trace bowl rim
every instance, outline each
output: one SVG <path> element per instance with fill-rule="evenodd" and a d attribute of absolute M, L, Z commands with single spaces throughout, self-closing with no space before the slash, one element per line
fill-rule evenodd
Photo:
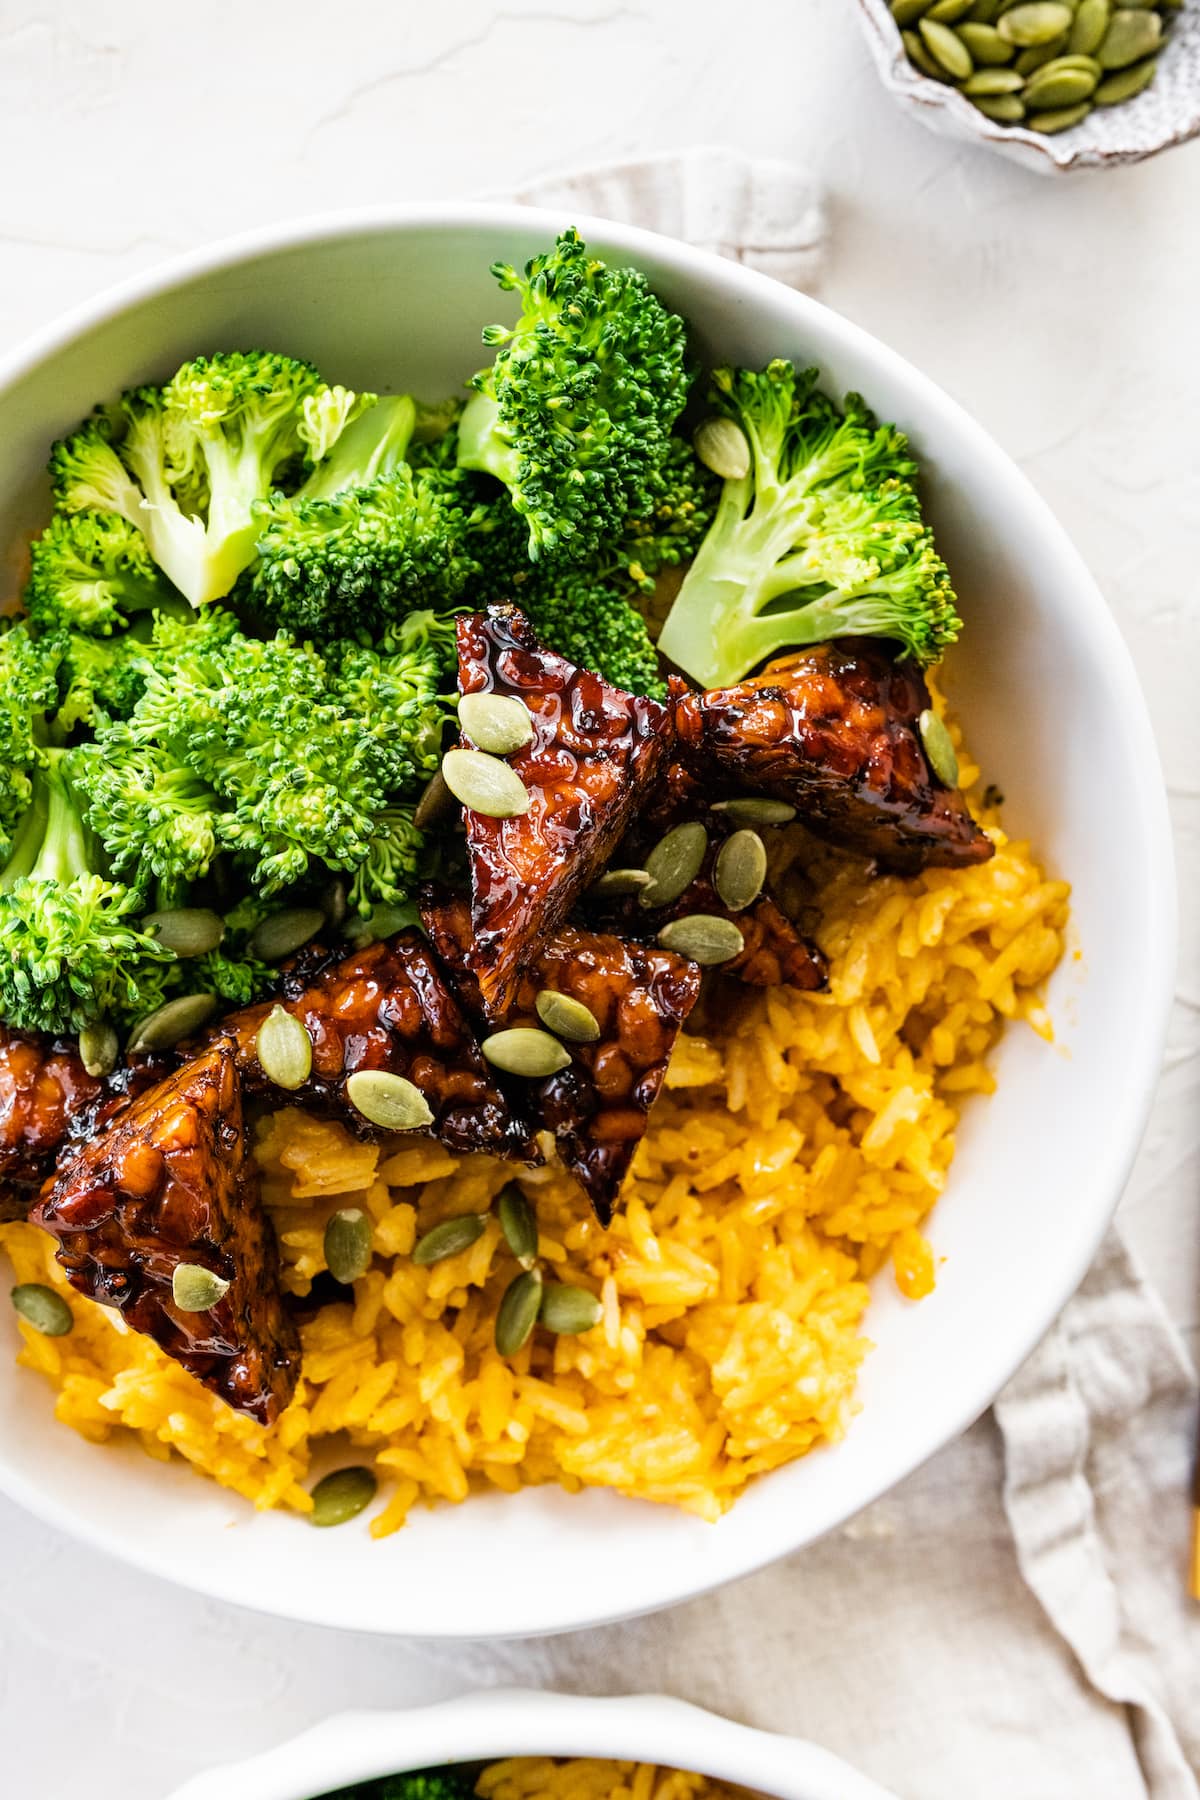
<path fill-rule="evenodd" d="M 204 1771 L 167 1796 L 167 1800 L 314 1800 L 326 1788 L 417 1770 L 446 1761 L 446 1743 L 455 1744 L 455 1761 L 474 1762 L 523 1755 L 585 1756 L 646 1761 L 685 1769 L 746 1786 L 778 1800 L 897 1800 L 893 1795 L 834 1754 L 813 1742 L 745 1726 L 685 1701 L 659 1694 L 595 1697 L 499 1687 L 411 1709 L 350 1711 L 334 1715 L 265 1752 Z"/>
<path fill-rule="evenodd" d="M 340 1607 L 258 1602 L 243 1594 L 236 1580 L 210 1567 L 198 1575 L 174 1550 L 93 1521 L 86 1510 L 42 1489 L 33 1471 L 11 1464 L 0 1444 L 0 1491 L 62 1531 L 145 1571 L 229 1603 L 305 1623 L 398 1636 L 449 1639 L 549 1635 L 644 1615 L 718 1589 L 818 1540 L 875 1501 L 970 1427 L 1037 1346 L 1085 1276 L 1113 1216 L 1139 1148 L 1159 1076 L 1173 994 L 1177 931 L 1174 853 L 1165 787 L 1148 711 L 1127 646 L 1082 556 L 1031 481 L 972 414 L 899 352 L 823 303 L 754 269 L 654 231 L 565 209 L 482 201 L 374 206 L 288 219 L 198 248 L 109 287 L 47 325 L 0 361 L 0 409 L 11 386 L 51 362 L 60 351 L 129 308 L 185 288 L 197 280 L 274 254 L 414 230 L 555 235 L 568 222 L 636 262 L 649 258 L 678 277 L 725 291 L 734 305 L 787 305 L 800 330 L 813 326 L 830 351 L 858 357 L 912 392 L 966 444 L 970 457 L 987 466 L 1000 494 L 1037 519 L 1062 573 L 1057 600 L 1103 661 L 1115 690 L 1136 775 L 1145 858 L 1143 901 L 1150 928 L 1138 949 L 1144 963 L 1140 1008 L 1121 1045 L 1126 1084 L 1102 1120 L 1105 1178 L 1091 1189 L 1089 1206 L 1066 1216 L 1054 1307 L 1033 1312 L 1002 1344 L 979 1344 L 972 1392 L 931 1427 L 916 1423 L 905 1447 L 883 1457 L 853 1503 L 797 1537 L 784 1514 L 751 1534 L 714 1533 L 707 1555 L 650 1582 L 635 1606 L 619 1601 L 585 1618 L 565 1612 L 552 1595 L 532 1598 L 527 1618 L 511 1627 L 470 1630 L 436 1615 L 399 1630 L 349 1603 Z"/>

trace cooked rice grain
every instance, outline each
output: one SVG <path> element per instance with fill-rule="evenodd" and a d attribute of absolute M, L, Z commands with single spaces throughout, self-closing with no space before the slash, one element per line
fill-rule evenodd
<path fill-rule="evenodd" d="M 713 1778 L 671 1770 L 643 1763 L 589 1759 L 555 1759 L 540 1757 L 517 1757 L 490 1765 L 479 1777 L 474 1788 L 481 1800 L 734 1800 L 738 1791 Z"/>
<path fill-rule="evenodd" d="M 716 1519 L 752 1477 L 842 1436 L 854 1410 L 869 1278 L 889 1261 L 901 1291 L 914 1300 L 932 1290 L 936 1266 L 921 1226 L 945 1184 L 962 1099 L 992 1091 L 987 1055 L 1007 1019 L 1051 1036 L 1039 989 L 1061 956 L 1069 892 L 989 818 L 998 854 L 982 868 L 871 880 L 862 862 L 816 846 L 797 828 L 781 835 L 774 858 L 800 857 L 814 887 L 814 931 L 832 966 L 829 993 L 809 996 L 781 988 L 745 996 L 718 1020 L 710 1006 L 679 1045 L 613 1228 L 602 1231 L 561 1169 L 534 1170 L 520 1178 L 537 1208 L 542 1252 L 558 1275 L 599 1295 L 603 1318 L 587 1336 L 554 1339 L 541 1331 L 508 1363 L 493 1348 L 495 1308 L 515 1269 L 494 1217 L 469 1251 L 426 1269 L 409 1260 L 416 1236 L 450 1214 L 487 1209 L 513 1170 L 485 1157 L 456 1159 L 430 1141 L 365 1147 L 336 1125 L 287 1108 L 261 1123 L 256 1151 L 282 1248 L 287 1288 L 303 1296 L 323 1267 L 323 1227 L 339 1206 L 362 1205 L 373 1221 L 375 1260 L 346 1303 L 326 1306 L 302 1328 L 303 1370 L 294 1403 L 270 1431 L 234 1414 L 112 1313 L 73 1296 L 54 1266 L 51 1240 L 23 1223 L 0 1229 L 19 1281 L 50 1281 L 70 1299 L 77 1325 L 68 1338 L 44 1339 L 22 1324 L 21 1361 L 54 1384 L 58 1417 L 94 1442 L 127 1429 L 157 1458 L 173 1450 L 259 1507 L 310 1508 L 305 1485 L 316 1454 L 377 1464 L 386 1502 L 370 1527 L 380 1537 L 399 1528 L 417 1499 L 463 1501 L 473 1486 L 598 1485 Z"/>

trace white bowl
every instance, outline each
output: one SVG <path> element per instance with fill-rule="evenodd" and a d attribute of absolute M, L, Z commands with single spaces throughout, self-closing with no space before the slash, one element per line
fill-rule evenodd
<path fill-rule="evenodd" d="M 12 1497 L 97 1546 L 211 1595 L 307 1621 L 399 1634 L 472 1637 L 553 1632 L 656 1609 L 746 1573 L 836 1527 L 967 1427 L 1032 1349 L 1084 1275 L 1119 1196 L 1142 1131 L 1158 1070 L 1173 970 L 1173 869 L 1164 794 L 1149 720 L 1123 643 L 1083 562 L 1025 477 L 966 413 L 910 364 L 832 311 L 745 268 L 629 227 L 575 220 L 598 251 L 642 266 L 664 298 L 689 316 L 702 354 L 757 363 L 777 354 L 820 364 L 834 389 L 856 388 L 910 433 L 926 471 L 936 525 L 962 597 L 967 629 L 950 682 L 986 772 L 1008 795 L 1007 817 L 1075 887 L 1074 923 L 1081 956 L 1067 959 L 1049 988 L 1060 1043 L 1051 1050 L 1024 1028 L 1007 1033 L 995 1059 L 998 1094 L 967 1109 L 951 1181 L 931 1227 L 942 1265 L 936 1294 L 914 1306 L 881 1279 L 868 1322 L 876 1347 L 861 1378 L 862 1411 L 844 1442 L 760 1480 L 718 1525 L 593 1490 L 574 1497 L 550 1488 L 417 1513 L 405 1532 L 378 1544 L 362 1521 L 319 1534 L 285 1513 L 261 1515 L 180 1464 L 156 1465 L 131 1446 L 94 1449 L 57 1423 L 40 1379 L 14 1367 L 15 1325 L 0 1317 L 0 1484 Z M 437 396 L 480 363 L 479 327 L 504 309 L 487 269 L 494 258 L 524 259 L 568 221 L 554 214 L 483 206 L 407 209 L 285 227 L 198 255 L 102 297 L 0 369 L 0 545 L 13 553 L 46 504 L 42 469 L 50 440 L 101 399 L 203 350 L 261 343 L 313 358 L 332 379 Z"/>
<path fill-rule="evenodd" d="M 951 84 L 929 78 L 909 60 L 887 0 L 858 0 L 858 11 L 881 81 L 900 106 L 932 131 L 950 138 L 979 144 L 1039 174 L 1056 174 L 1135 163 L 1200 135 L 1200 9 L 1191 3 L 1174 16 L 1152 85 L 1134 99 L 1112 107 L 1096 107 L 1078 126 L 1051 136 L 1020 126 L 1007 126 L 990 120 Z"/>
<path fill-rule="evenodd" d="M 581 1756 L 652 1762 L 731 1781 L 769 1800 L 896 1800 L 831 1753 L 811 1743 L 743 1727 L 680 1701 L 658 1696 L 600 1699 L 521 1691 L 495 1690 L 412 1711 L 350 1713 L 336 1716 L 275 1749 L 241 1763 L 214 1768 L 186 1783 L 166 1800 L 315 1800 L 326 1791 L 352 1783 L 456 1761 L 469 1763 L 519 1755 Z"/>

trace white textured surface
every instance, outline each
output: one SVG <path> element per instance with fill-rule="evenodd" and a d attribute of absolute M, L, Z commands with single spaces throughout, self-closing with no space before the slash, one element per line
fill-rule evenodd
<path fill-rule="evenodd" d="M 1180 997 L 1161 1096 L 1125 1208 L 1130 1232 L 1195 1349 L 1200 1336 L 1200 967 L 1195 920 L 1200 891 L 1200 605 L 1195 574 L 1200 542 L 1200 368 L 1194 354 L 1194 297 L 1200 285 L 1200 144 L 1133 168 L 1046 184 L 979 151 L 937 140 L 900 114 L 881 92 L 846 0 L 748 0 L 740 9 L 680 8 L 675 0 L 395 8 L 362 0 L 331 13 L 307 0 L 236 7 L 222 0 L 183 27 L 177 10 L 139 0 L 5 1 L 0 26 L 0 349 L 92 291 L 173 251 L 277 217 L 381 198 L 512 191 L 547 171 L 723 137 L 752 152 L 809 160 L 827 183 L 831 235 L 821 296 L 911 356 L 980 416 L 1037 481 L 1093 565 L 1120 619 L 1153 702 L 1175 812 L 1184 900 Z M 206 1605 L 84 1554 L 0 1502 L 0 1712 L 5 1792 L 153 1800 L 194 1767 L 270 1741 L 333 1707 L 424 1699 L 454 1688 L 454 1667 L 403 1648 L 297 1630 Z M 636 1628 L 597 1644 L 591 1681 L 619 1689 L 627 1670 L 652 1680 Z M 768 1720 L 718 1667 L 696 1698 L 820 1736 L 821 1720 L 805 1716 L 802 1676 L 791 1716 Z M 969 1653 L 973 1613 L 949 1582 L 939 1600 Z M 717 1647 L 719 1609 L 702 1603 L 684 1616 Z M 1132 1766 L 1114 1760 L 1112 1796 L 1142 1792 Z M 1066 1766 L 1042 1791 L 1048 1800 L 1070 1792 Z M 863 1538 L 863 1557 L 878 1555 L 884 1579 L 888 1550 Z"/>

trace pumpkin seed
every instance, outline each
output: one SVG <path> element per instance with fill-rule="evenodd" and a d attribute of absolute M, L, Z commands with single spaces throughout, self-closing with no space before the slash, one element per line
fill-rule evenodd
<path fill-rule="evenodd" d="M 724 813 L 735 824 L 752 826 L 785 824 L 796 818 L 796 808 L 788 803 L 775 799 L 750 797 L 714 802 L 711 811 Z"/>
<path fill-rule="evenodd" d="M 652 880 L 639 896 L 640 905 L 647 908 L 670 904 L 680 897 L 698 876 L 708 848 L 708 835 L 704 826 L 695 820 L 679 824 L 668 831 L 646 858 L 645 867 Z"/>
<path fill-rule="evenodd" d="M 281 962 L 307 944 L 325 925 L 325 914 L 320 908 L 288 908 L 266 918 L 256 927 L 249 940 L 249 947 L 254 956 L 267 963 L 274 964 Z"/>
<path fill-rule="evenodd" d="M 1156 59 L 1152 57 L 1106 76 L 1095 89 L 1093 99 L 1097 105 L 1104 106 L 1116 104 L 1131 98 L 1145 89 L 1153 79 L 1157 66 Z"/>
<path fill-rule="evenodd" d="M 1016 58 L 1014 65 L 1018 73 L 1027 77 L 1052 60 L 1056 58 L 1066 50 L 1067 34 L 1063 33 L 1045 45 L 1023 49 Z"/>
<path fill-rule="evenodd" d="M 172 1277 L 172 1293 L 175 1305 L 183 1312 L 200 1313 L 210 1311 L 229 1291 L 230 1282 L 201 1264 L 181 1263 L 175 1266 Z"/>
<path fill-rule="evenodd" d="M 693 444 L 698 460 L 724 480 L 739 480 L 748 475 L 751 465 L 751 454 L 749 442 L 742 428 L 733 420 L 727 417 L 709 417 L 697 427 L 693 437 Z"/>
<path fill-rule="evenodd" d="M 965 21 L 957 27 L 959 34 L 977 65 L 996 66 L 1008 63 L 1013 56 L 1013 46 L 991 25 L 969 21 Z"/>
<path fill-rule="evenodd" d="M 958 21 L 964 19 L 973 4 L 973 0 L 935 0 L 935 4 L 930 7 L 926 15 L 929 19 L 953 25 Z"/>
<path fill-rule="evenodd" d="M 348 1286 L 367 1272 L 372 1258 L 372 1232 L 370 1220 L 362 1209 L 351 1207 L 336 1211 L 326 1223 L 323 1242 L 326 1266 L 335 1280 Z"/>
<path fill-rule="evenodd" d="M 536 996 L 535 1005 L 538 1016 L 549 1031 L 570 1042 L 594 1042 L 600 1037 L 600 1027 L 594 1015 L 586 1005 L 573 997 L 551 989 L 545 989 Z"/>
<path fill-rule="evenodd" d="M 646 869 L 609 869 L 593 883 L 589 893 L 596 896 L 619 896 L 636 893 L 650 885 L 654 879 Z"/>
<path fill-rule="evenodd" d="M 1024 116 L 1024 106 L 1020 98 L 1014 94 L 991 96 L 973 96 L 973 103 L 982 114 L 998 122 L 1010 124 L 1020 122 Z"/>
<path fill-rule="evenodd" d="M 1071 53 L 1093 54 L 1099 47 L 1107 31 L 1112 11 L 1111 0 L 1080 0 L 1068 40 L 1068 47 Z"/>
<path fill-rule="evenodd" d="M 72 1311 L 63 1297 L 48 1286 L 38 1283 L 27 1283 L 14 1286 L 11 1291 L 12 1304 L 19 1317 L 42 1335 L 50 1337 L 65 1336 L 71 1332 L 74 1322 Z"/>
<path fill-rule="evenodd" d="M 973 71 L 973 62 L 965 43 L 949 26 L 925 17 L 920 21 L 918 31 L 931 57 L 951 76 L 957 80 L 965 80 Z"/>
<path fill-rule="evenodd" d="M 599 1298 L 588 1290 L 572 1285 L 548 1281 L 544 1286 L 541 1301 L 539 1319 L 546 1328 L 557 1335 L 578 1335 L 593 1329 L 603 1315 L 603 1307 Z"/>
<path fill-rule="evenodd" d="M 467 808 L 484 816 L 501 819 L 522 816 L 528 812 L 531 803 L 529 793 L 517 772 L 502 760 L 481 750 L 457 748 L 446 752 L 442 762 L 442 773 L 450 792 Z"/>
<path fill-rule="evenodd" d="M 200 993 L 178 997 L 165 1003 L 134 1025 L 127 1043 L 127 1053 L 133 1055 L 171 1049 L 205 1025 L 218 1011 L 217 997 L 210 993 Z"/>
<path fill-rule="evenodd" d="M 493 693 L 474 693 L 461 696 L 458 702 L 458 716 L 463 731 L 479 750 L 499 756 L 511 755 L 531 742 L 534 734 L 532 717 L 528 707 L 516 696 Z"/>
<path fill-rule="evenodd" d="M 1057 60 L 1047 65 L 1029 80 L 1023 97 L 1028 110 L 1067 107 L 1089 98 L 1097 85 L 1097 76 L 1085 70 L 1069 67 L 1064 69 Z"/>
<path fill-rule="evenodd" d="M 1114 10 L 1106 35 L 1096 53 L 1104 71 L 1122 70 L 1159 49 L 1162 39 L 1162 21 L 1158 13 L 1126 6 Z"/>
<path fill-rule="evenodd" d="M 661 929 L 656 939 L 663 948 L 674 951 L 704 967 L 715 966 L 733 959 L 744 950 L 744 936 L 733 921 L 712 914 L 692 914 L 670 922 Z"/>
<path fill-rule="evenodd" d="M 1093 75 L 1098 79 L 1102 73 L 1099 63 L 1094 56 L 1078 53 L 1067 52 L 1053 58 L 1036 72 L 1040 74 L 1044 69 L 1078 69 Z"/>
<path fill-rule="evenodd" d="M 980 22 L 990 24 L 994 22 L 1000 11 L 1001 0 L 975 0 L 968 16 L 969 22 Z"/>
<path fill-rule="evenodd" d="M 263 1020 L 256 1035 L 255 1050 L 264 1074 L 275 1085 L 288 1091 L 296 1091 L 308 1080 L 312 1069 L 312 1040 L 304 1023 L 277 1003 Z"/>
<path fill-rule="evenodd" d="M 532 1027 L 511 1027 L 496 1032 L 481 1041 L 480 1047 L 484 1056 L 493 1066 L 513 1075 L 536 1079 L 545 1078 L 568 1066 L 571 1060 L 570 1054 L 560 1042 L 548 1032 Z"/>
<path fill-rule="evenodd" d="M 149 913 L 141 921 L 142 930 L 181 959 L 201 956 L 217 948 L 225 934 L 225 921 L 212 909 L 182 907 Z"/>
<path fill-rule="evenodd" d="M 412 1252 L 412 1260 L 420 1266 L 430 1266 L 460 1254 L 474 1245 L 483 1235 L 485 1228 L 484 1216 L 477 1213 L 468 1213 L 447 1218 L 422 1235 L 417 1241 Z"/>
<path fill-rule="evenodd" d="M 115 1069 L 119 1055 L 119 1042 L 116 1031 L 110 1024 L 100 1021 L 86 1026 L 80 1031 L 78 1042 L 80 1059 L 86 1072 L 91 1076 L 99 1078 L 108 1075 Z"/>
<path fill-rule="evenodd" d="M 446 816 L 454 806 L 454 799 L 439 768 L 428 781 L 417 803 L 413 817 L 413 824 L 419 830 L 425 831 Z"/>
<path fill-rule="evenodd" d="M 516 1182 L 510 1182 L 501 1192 L 496 1206 L 503 1234 L 509 1250 L 524 1268 L 530 1269 L 536 1260 L 538 1247 L 538 1229 L 534 1209 Z"/>
<path fill-rule="evenodd" d="M 902 27 L 914 24 L 929 8 L 932 0 L 891 0 L 890 10 L 897 23 Z"/>
<path fill-rule="evenodd" d="M 388 1070 L 356 1070 L 346 1079 L 345 1092 L 352 1105 L 369 1122 L 387 1131 L 409 1131 L 424 1128 L 433 1122 L 434 1115 L 422 1091 L 410 1080 Z"/>
<path fill-rule="evenodd" d="M 1031 129 L 1047 136 L 1071 128 L 1084 120 L 1091 108 L 1089 100 L 1076 105 L 1059 109 L 1031 114 L 1026 121 Z"/>
<path fill-rule="evenodd" d="M 1014 69 L 991 67 L 976 71 L 963 86 L 963 93 L 970 97 L 992 97 L 1019 92 L 1024 84 L 1021 76 Z"/>
<path fill-rule="evenodd" d="M 537 1320 L 542 1298 L 543 1278 L 536 1268 L 525 1271 L 516 1277 L 505 1292 L 497 1312 L 494 1334 L 496 1349 L 504 1357 L 514 1356 L 524 1347 Z"/>
<path fill-rule="evenodd" d="M 957 788 L 959 774 L 957 757 L 949 731 L 944 722 L 929 708 L 921 712 L 918 721 L 918 729 L 931 769 L 941 783 L 948 788 Z"/>
<path fill-rule="evenodd" d="M 1022 48 L 1042 46 L 1070 29 L 1073 22 L 1072 7 L 1063 0 L 1026 0 L 1021 4 L 1015 5 L 1001 15 L 997 22 L 997 30 L 1011 43 Z"/>
<path fill-rule="evenodd" d="M 378 1487 L 377 1477 L 369 1468 L 360 1465 L 343 1468 L 322 1478 L 312 1490 L 313 1508 L 309 1516 L 311 1525 L 320 1528 L 329 1528 L 347 1522 L 362 1512 L 375 1497 Z"/>
<path fill-rule="evenodd" d="M 753 829 L 736 830 L 722 845 L 715 864 L 713 879 L 715 890 L 723 902 L 732 912 L 742 911 L 758 898 L 767 875 L 767 854 L 762 838 Z"/>
<path fill-rule="evenodd" d="M 904 46 L 910 61 L 928 77 L 944 84 L 950 79 L 939 64 L 931 57 L 919 35 L 912 31 L 905 31 L 901 33 Z"/>

